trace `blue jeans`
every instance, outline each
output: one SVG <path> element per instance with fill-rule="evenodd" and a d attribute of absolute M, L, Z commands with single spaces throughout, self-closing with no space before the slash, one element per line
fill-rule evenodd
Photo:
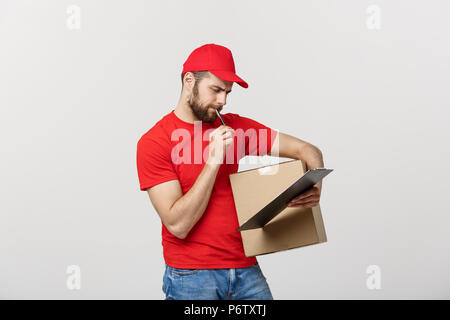
<path fill-rule="evenodd" d="M 257 262 L 255 265 L 246 268 L 226 269 L 180 269 L 171 267 L 167 265 L 164 273 L 162 289 L 166 296 L 166 300 L 267 300 L 272 300 L 273 298 L 265 277 L 262 272 Z"/>

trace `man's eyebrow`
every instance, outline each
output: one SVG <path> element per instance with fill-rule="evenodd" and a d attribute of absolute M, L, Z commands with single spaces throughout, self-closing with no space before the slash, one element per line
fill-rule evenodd
<path fill-rule="evenodd" d="M 223 91 L 225 91 L 225 89 L 217 85 L 213 85 L 213 87 L 217 88 Z M 230 89 L 231 90 L 225 92 L 229 93 L 233 90 Z"/>

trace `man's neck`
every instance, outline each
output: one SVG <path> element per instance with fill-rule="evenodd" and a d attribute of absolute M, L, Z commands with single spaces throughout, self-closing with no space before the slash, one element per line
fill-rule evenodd
<path fill-rule="evenodd" d="M 194 121 L 199 121 L 201 120 L 197 119 L 191 109 L 187 103 L 181 103 L 181 101 L 179 101 L 179 102 L 174 110 L 175 115 L 180 119 L 186 122 L 194 124 Z"/>

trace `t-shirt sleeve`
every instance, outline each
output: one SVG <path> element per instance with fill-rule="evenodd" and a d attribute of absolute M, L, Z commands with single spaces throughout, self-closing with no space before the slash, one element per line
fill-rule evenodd
<path fill-rule="evenodd" d="M 142 137 L 139 141 L 137 145 L 136 159 L 140 190 L 143 191 L 155 185 L 171 180 L 177 180 L 178 178 L 173 166 L 170 155 L 170 148 L 161 141 L 147 137 Z"/>
<path fill-rule="evenodd" d="M 244 136 L 245 146 L 243 146 L 244 152 L 244 156 L 263 156 L 270 153 L 278 133 L 278 130 L 273 129 L 261 123 L 247 117 L 242 116 L 238 116 L 238 126 L 243 130 Z"/>

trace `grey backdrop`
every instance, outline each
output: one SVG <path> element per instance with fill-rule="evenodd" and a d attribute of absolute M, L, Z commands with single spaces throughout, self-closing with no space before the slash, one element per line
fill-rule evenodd
<path fill-rule="evenodd" d="M 450 30 L 450 2 L 446 1 L 191 1 L 0 1 L 0 106 L 1 158 L 0 245 L 0 298 L 27 299 L 162 299 L 163 266 L 160 221 L 145 192 L 139 191 L 135 157 L 137 139 L 176 105 L 181 88 L 180 75 L 183 62 L 194 48 L 206 43 L 222 44 L 232 49 L 238 73 L 250 84 L 247 90 L 235 84 L 224 111 L 243 115 L 319 146 L 325 157 L 325 166 L 336 170 L 324 180 L 321 206 L 329 242 L 258 257 L 276 299 L 385 299 L 450 298 L 449 167 Z M 79 290 L 67 285 L 70 265 L 80 266 Z M 367 285 L 371 265 L 379 266 L 381 287 L 374 289 Z"/>

